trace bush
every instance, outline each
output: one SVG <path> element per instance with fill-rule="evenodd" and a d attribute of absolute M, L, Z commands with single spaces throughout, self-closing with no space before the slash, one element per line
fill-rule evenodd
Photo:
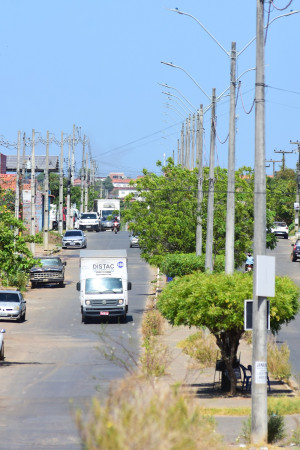
<path fill-rule="evenodd" d="M 268 359 L 267 363 L 268 365 L 268 371 L 275 379 L 288 381 L 291 375 L 291 364 L 289 363 L 290 351 L 288 346 L 285 342 L 279 347 L 276 343 L 274 338 L 270 338 L 267 345 Z"/>
<path fill-rule="evenodd" d="M 145 312 L 143 316 L 142 325 L 142 334 L 145 339 L 151 337 L 149 336 L 154 336 L 162 334 L 163 318 L 159 311 L 155 309 L 151 309 L 151 310 Z"/>
<path fill-rule="evenodd" d="M 194 252 L 189 254 L 169 254 L 165 256 L 159 266 L 161 272 L 171 277 L 182 276 L 190 274 L 196 271 L 205 272 L 205 255 L 197 256 Z M 216 255 L 214 263 L 214 272 L 221 272 L 225 270 L 225 259 L 223 255 Z"/>
<path fill-rule="evenodd" d="M 268 433 L 267 442 L 271 444 L 280 440 L 284 438 L 286 434 L 285 429 L 285 424 L 284 417 L 276 412 L 268 411 Z M 243 424 L 242 432 L 241 436 L 246 443 L 251 443 L 251 417 L 249 417 Z"/>
<path fill-rule="evenodd" d="M 166 368 L 170 361 L 168 349 L 165 345 L 158 343 L 154 336 L 149 336 L 151 337 L 145 339 L 142 345 L 143 349 L 143 352 L 140 358 L 140 367 L 143 374 L 148 377 L 159 377 L 165 375 Z"/>
<path fill-rule="evenodd" d="M 183 352 L 195 359 L 199 362 L 201 367 L 211 367 L 215 366 L 217 358 L 219 351 L 217 346 L 215 337 L 211 334 L 202 330 L 190 336 L 186 339 L 182 341 L 178 345 L 178 347 L 182 348 Z"/>
<path fill-rule="evenodd" d="M 192 398 L 184 396 L 180 390 L 168 387 L 145 385 L 137 378 L 129 378 L 122 382 L 118 386 L 114 385 L 107 399 L 102 401 L 94 398 L 87 418 L 78 410 L 76 419 L 84 449 L 93 450 L 99 449 L 112 450 L 130 450 L 141 449 L 146 450 L 169 449 L 208 450 L 206 449 L 222 450 L 226 448 L 220 437 L 215 431 L 215 427 L 213 419 L 202 415 L 199 408 Z"/>

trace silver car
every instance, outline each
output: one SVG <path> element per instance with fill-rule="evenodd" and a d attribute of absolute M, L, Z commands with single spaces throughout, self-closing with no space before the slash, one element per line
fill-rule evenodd
<path fill-rule="evenodd" d="M 69 230 L 65 232 L 65 233 L 62 237 L 62 248 L 86 248 L 87 246 L 87 242 L 86 235 L 84 234 L 82 230 Z"/>
<path fill-rule="evenodd" d="M 129 236 L 130 244 L 130 248 L 135 247 L 139 247 L 139 237 L 136 235 L 131 235 Z"/>
<path fill-rule="evenodd" d="M 8 290 L 0 290 L 0 319 L 11 320 L 9 319 L 14 319 L 20 322 L 25 321 L 26 315 L 26 302 L 23 297 L 22 293 L 20 291 Z"/>

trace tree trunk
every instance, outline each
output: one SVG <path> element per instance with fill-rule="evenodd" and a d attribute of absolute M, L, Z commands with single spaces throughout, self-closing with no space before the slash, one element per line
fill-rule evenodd
<path fill-rule="evenodd" d="M 239 330 L 235 331 L 231 330 L 229 331 L 222 332 L 219 334 L 215 335 L 217 344 L 221 351 L 221 356 L 226 368 L 226 372 L 222 373 L 222 388 L 226 391 L 232 396 L 236 395 L 237 378 L 234 369 L 238 367 L 237 352 L 238 347 L 240 338 L 243 332 Z M 228 384 L 223 377 L 228 377 L 229 380 Z"/>

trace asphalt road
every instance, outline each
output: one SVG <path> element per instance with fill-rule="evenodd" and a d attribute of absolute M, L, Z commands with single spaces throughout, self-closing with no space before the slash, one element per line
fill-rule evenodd
<path fill-rule="evenodd" d="M 276 258 L 276 274 L 281 276 L 286 275 L 292 278 L 295 283 L 300 287 L 300 259 L 296 262 L 291 262 L 290 255 L 292 251 L 291 242 L 292 241 L 279 238 L 277 248 L 273 251 L 268 251 L 267 255 L 274 255 Z M 287 342 L 290 349 L 290 360 L 292 367 L 292 372 L 295 378 L 299 378 L 300 372 L 300 348 L 299 344 L 300 328 L 300 315 L 298 314 L 295 319 L 288 324 L 283 326 L 277 337 L 277 343 Z"/>
<path fill-rule="evenodd" d="M 109 351 L 114 347 L 126 366 L 131 364 L 138 351 L 139 328 L 151 280 L 150 268 L 139 258 L 139 248 L 129 249 L 128 232 L 121 232 L 116 235 L 108 231 L 100 233 L 88 233 L 88 249 L 127 249 L 129 260 L 129 279 L 132 283 L 132 290 L 129 296 L 129 309 L 127 324 L 118 324 L 115 319 L 107 324 L 97 322 L 86 324 L 81 323 L 80 307 L 76 283 L 79 279 L 79 250 L 63 250 L 62 255 L 67 262 L 66 271 L 66 288 L 42 287 L 29 291 L 24 295 L 27 302 L 26 323 L 20 323 L 1 321 L 0 327 L 6 329 L 5 340 L 5 361 L 0 363 L 1 376 L 0 391 L 0 449 L 10 450 L 47 449 L 77 450 L 81 448 L 80 441 L 74 418 L 75 413 L 78 408 L 85 410 L 90 403 L 93 396 L 103 397 L 114 380 L 124 376 L 126 369 L 118 366 L 103 355 L 103 351 Z M 121 349 L 122 344 L 128 350 L 128 354 Z M 104 341 L 100 338 L 99 333 L 104 334 Z"/>

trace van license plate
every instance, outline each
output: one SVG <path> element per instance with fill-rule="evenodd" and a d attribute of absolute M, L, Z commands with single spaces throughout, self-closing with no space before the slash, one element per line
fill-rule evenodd
<path fill-rule="evenodd" d="M 109 314 L 109 312 L 103 311 L 102 312 L 101 310 L 100 315 L 103 315 L 108 316 Z"/>

